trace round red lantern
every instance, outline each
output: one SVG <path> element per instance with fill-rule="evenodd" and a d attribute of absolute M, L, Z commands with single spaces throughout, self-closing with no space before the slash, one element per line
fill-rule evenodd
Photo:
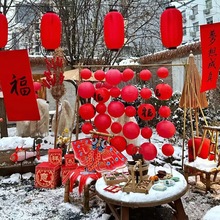
<path fill-rule="evenodd" d="M 105 130 L 110 127 L 111 123 L 111 119 L 109 115 L 107 114 L 100 114 L 96 115 L 94 120 L 94 124 L 97 129 L 101 131 Z"/>
<path fill-rule="evenodd" d="M 136 110 L 134 106 L 128 106 L 125 108 L 125 112 L 126 116 L 131 117 L 132 117 L 136 115 Z"/>
<path fill-rule="evenodd" d="M 171 111 L 169 107 L 167 106 L 162 106 L 160 107 L 158 112 L 160 116 L 164 118 L 168 118 L 171 114 Z"/>
<path fill-rule="evenodd" d="M 91 133 L 89 132 L 93 130 L 93 127 L 91 123 L 89 122 L 85 122 L 82 126 L 81 128 L 83 133 L 87 134 Z"/>
<path fill-rule="evenodd" d="M 105 81 L 103 84 L 103 87 L 109 90 L 113 87 L 113 85 Z"/>
<path fill-rule="evenodd" d="M 105 113 L 107 108 L 105 104 L 103 103 L 98 103 L 96 106 L 96 110 L 97 112 L 103 114 L 101 113 Z"/>
<path fill-rule="evenodd" d="M 107 102 L 109 100 L 110 96 L 110 95 L 109 91 L 105 88 L 100 88 L 96 90 L 94 94 L 94 98 L 96 102 L 103 103 Z"/>
<path fill-rule="evenodd" d="M 127 145 L 127 143 L 126 139 L 122 136 L 114 136 L 110 141 L 111 146 L 115 147 L 119 152 L 121 152 L 125 150 Z"/>
<path fill-rule="evenodd" d="M 86 69 L 82 69 L 80 72 L 80 76 L 84 79 L 89 79 L 92 75 L 91 69 L 90 71 L 88 68 L 84 68 Z"/>
<path fill-rule="evenodd" d="M 157 123 L 156 127 L 156 130 L 158 134 L 158 135 L 164 138 L 169 138 L 173 137 L 174 133 L 175 135 L 176 129 L 173 123 L 169 121 L 165 120 L 162 120 L 164 121 L 159 121 L 161 122 Z"/>
<path fill-rule="evenodd" d="M 119 70 L 115 69 L 111 69 L 107 71 L 106 75 L 105 79 L 106 77 L 106 82 L 112 85 L 116 85 L 120 83 L 121 81 L 122 76 L 121 78 L 121 72 Z"/>
<path fill-rule="evenodd" d="M 102 82 L 99 82 L 95 83 L 95 88 L 98 89 L 102 87 L 103 87 L 103 83 Z"/>
<path fill-rule="evenodd" d="M 130 80 L 134 77 L 134 71 L 132 69 L 128 68 L 126 69 L 122 72 L 122 79 L 125 83 L 126 82 Z"/>
<path fill-rule="evenodd" d="M 166 156 L 168 157 L 173 155 L 174 151 L 174 149 L 173 145 L 169 144 L 164 144 L 162 147 L 162 153 Z"/>
<path fill-rule="evenodd" d="M 164 67 L 160 67 L 157 71 L 157 73 L 158 77 L 163 78 L 164 78 L 168 77 L 169 73 L 168 69 Z"/>
<path fill-rule="evenodd" d="M 41 88 L 41 83 L 37 82 L 33 82 L 34 90 L 35 91 L 39 91 Z"/>
<path fill-rule="evenodd" d="M 113 122 L 111 126 L 111 131 L 116 134 L 121 132 L 122 130 L 122 125 L 118 122 Z"/>
<path fill-rule="evenodd" d="M 124 44 L 125 35 L 124 34 L 124 19 L 121 13 L 116 10 L 112 10 L 105 16 L 104 21 L 104 40 L 107 48 L 111 50 L 119 50 Z"/>
<path fill-rule="evenodd" d="M 152 73 L 147 69 L 143 70 L 139 73 L 139 75 L 140 79 L 144 81 L 146 81 L 150 80 L 151 76 L 152 78 Z"/>
<path fill-rule="evenodd" d="M 129 144 L 126 146 L 126 150 L 127 154 L 131 156 L 137 153 L 138 149 L 138 147 L 133 144 Z"/>
<path fill-rule="evenodd" d="M 141 104 L 138 108 L 137 112 L 139 117 L 143 120 L 152 120 L 155 116 L 156 112 L 154 106 L 150 104 Z"/>
<path fill-rule="evenodd" d="M 91 103 L 87 103 L 82 105 L 79 107 L 79 115 L 83 118 L 81 119 L 88 120 L 92 119 L 95 115 L 96 111 L 95 112 L 95 108 Z"/>
<path fill-rule="evenodd" d="M 152 93 L 151 89 L 147 88 L 142 88 L 140 91 L 140 95 L 142 98 L 147 100 L 147 99 L 151 98 Z"/>
<path fill-rule="evenodd" d="M 115 118 L 122 116 L 124 113 L 124 106 L 122 102 L 118 101 L 111 101 L 113 102 L 109 102 L 111 103 L 109 104 L 107 109 L 109 114 L 113 117 L 117 117 Z"/>
<path fill-rule="evenodd" d="M 147 160 L 152 160 L 156 158 L 157 154 L 157 149 L 155 145 L 151 143 L 146 142 L 142 144 L 141 145 L 139 151 L 140 154 L 142 154 L 144 159 Z"/>
<path fill-rule="evenodd" d="M 141 130 L 141 134 L 143 138 L 148 139 L 150 139 L 153 133 L 152 129 L 149 127 L 143 127 Z"/>
<path fill-rule="evenodd" d="M 180 11 L 174 6 L 170 6 L 166 8 L 166 9 L 162 14 L 160 20 L 160 25 L 161 39 L 163 46 L 169 49 L 174 49 L 182 43 L 183 32 L 183 28 L 182 15 Z"/>
<path fill-rule="evenodd" d="M 78 95 L 83 98 L 89 98 L 93 97 L 95 93 L 95 89 L 92 83 L 90 82 L 82 82 L 78 87 Z"/>
<path fill-rule="evenodd" d="M 110 90 L 110 95 L 115 98 L 117 98 L 121 93 L 120 89 L 117 87 L 112 87 Z"/>
<path fill-rule="evenodd" d="M 61 38 L 61 30 L 62 32 L 61 25 L 61 21 L 59 17 L 56 13 L 52 12 L 48 12 L 42 16 L 41 21 L 40 28 L 40 32 L 41 42 L 43 47 L 48 50 L 54 50 L 60 46 Z"/>
<path fill-rule="evenodd" d="M 126 122 L 124 125 L 122 130 L 125 137 L 129 139 L 134 139 L 138 137 L 140 132 L 140 128 L 137 123 L 131 122 Z"/>
<path fill-rule="evenodd" d="M 169 85 L 165 83 L 160 83 L 162 84 L 158 84 L 155 89 L 155 96 L 160 100 L 167 100 L 171 98 L 172 94 L 173 90 L 172 92 L 172 87 Z"/>
<path fill-rule="evenodd" d="M 127 102 L 131 102 L 135 101 L 138 97 L 138 90 L 135 86 L 131 85 L 126 85 L 128 86 L 123 87 L 121 91 L 121 96 L 123 100 Z"/>
<path fill-rule="evenodd" d="M 0 37 L 0 48 L 4 48 L 6 46 L 8 39 L 8 22 L 6 16 L 0 12 L 0 28 L 1 32 Z"/>
<path fill-rule="evenodd" d="M 99 70 L 95 71 L 94 75 L 95 79 L 100 80 L 98 81 L 102 81 L 105 77 L 105 72 L 102 70 Z"/>

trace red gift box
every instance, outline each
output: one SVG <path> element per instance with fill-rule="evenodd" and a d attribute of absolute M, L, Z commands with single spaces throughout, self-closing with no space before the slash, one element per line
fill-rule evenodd
<path fill-rule="evenodd" d="M 35 187 L 41 188 L 39 187 L 46 188 L 56 188 L 56 186 L 60 185 L 61 178 L 60 177 L 60 167 L 59 165 L 55 165 L 48 162 L 42 162 L 42 163 L 37 165 L 35 169 Z"/>
<path fill-rule="evenodd" d="M 48 160 L 51 164 L 58 165 L 62 165 L 62 149 L 49 149 L 48 152 Z"/>
<path fill-rule="evenodd" d="M 73 153 L 68 154 L 64 155 L 65 161 L 65 166 L 71 166 L 75 165 L 75 157 Z"/>
<path fill-rule="evenodd" d="M 61 168 L 61 173 L 62 183 L 64 186 L 66 182 L 73 171 L 77 168 L 77 164 L 71 166 L 67 166 L 63 165 Z"/>

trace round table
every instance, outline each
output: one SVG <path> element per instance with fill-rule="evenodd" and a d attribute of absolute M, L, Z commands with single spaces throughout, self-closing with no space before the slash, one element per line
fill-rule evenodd
<path fill-rule="evenodd" d="M 107 207 L 109 208 L 116 219 L 125 220 L 129 220 L 129 208 L 149 207 L 160 206 L 158 205 L 169 204 L 175 211 L 175 215 L 176 219 L 180 219 L 183 220 L 188 219 L 187 215 L 186 215 L 182 204 L 181 197 L 186 193 L 188 188 L 186 180 L 182 174 L 172 169 L 172 173 L 173 177 L 178 177 L 180 181 L 175 182 L 174 186 L 167 187 L 166 191 L 156 191 L 151 187 L 148 194 L 142 193 L 137 193 L 129 192 L 131 193 L 122 192 L 121 190 L 116 193 L 112 193 L 104 190 L 107 186 L 103 177 L 97 180 L 95 186 L 96 192 L 99 197 L 106 202 Z M 163 167 L 155 167 L 151 165 L 149 167 L 148 175 L 155 175 L 155 170 L 164 170 L 170 174 L 171 170 Z M 120 216 L 117 210 L 118 206 L 120 209 Z M 162 181 L 160 182 L 156 184 L 162 184 Z"/>

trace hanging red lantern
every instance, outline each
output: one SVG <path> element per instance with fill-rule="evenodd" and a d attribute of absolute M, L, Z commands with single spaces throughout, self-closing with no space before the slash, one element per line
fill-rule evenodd
<path fill-rule="evenodd" d="M 121 73 L 119 70 L 115 69 L 111 69 L 107 71 L 105 78 L 106 78 L 106 82 L 112 85 L 116 85 L 120 83 L 122 78 Z"/>
<path fill-rule="evenodd" d="M 100 81 L 104 79 L 105 77 L 105 72 L 102 70 L 97 70 L 94 74 L 95 79 L 100 80 Z"/>
<path fill-rule="evenodd" d="M 111 131 L 116 134 L 121 132 L 122 129 L 122 125 L 118 122 L 113 122 L 111 126 Z"/>
<path fill-rule="evenodd" d="M 110 96 L 110 95 L 109 91 L 105 88 L 100 88 L 96 90 L 94 94 L 94 98 L 96 102 L 103 103 L 107 102 L 109 100 Z"/>
<path fill-rule="evenodd" d="M 160 25 L 161 39 L 163 46 L 169 49 L 174 49 L 182 43 L 183 33 L 183 28 L 182 15 L 180 11 L 174 6 L 170 6 L 166 8 L 166 9 L 162 14 L 160 20 Z"/>
<path fill-rule="evenodd" d="M 93 130 L 93 127 L 91 123 L 89 122 L 85 122 L 82 126 L 81 128 L 83 133 L 87 134 L 91 133 L 89 132 Z"/>
<path fill-rule="evenodd" d="M 90 98 L 94 96 L 95 90 L 95 89 L 92 83 L 90 82 L 85 82 L 81 83 L 78 87 L 78 93 L 80 97 L 85 98 Z"/>
<path fill-rule="evenodd" d="M 132 117 L 136 115 L 136 110 L 134 106 L 128 106 L 125 108 L 125 112 L 126 116 L 131 117 Z"/>
<path fill-rule="evenodd" d="M 117 98 L 121 93 L 120 89 L 117 87 L 112 87 L 110 90 L 110 95 L 115 98 Z"/>
<path fill-rule="evenodd" d="M 48 50 L 54 50 L 60 46 L 61 38 L 61 33 L 62 29 L 61 25 L 61 21 L 59 17 L 56 13 L 52 12 L 48 12 L 44 14 L 41 19 L 40 32 L 41 42 L 43 47 Z"/>
<path fill-rule="evenodd" d="M 141 104 L 138 108 L 137 112 L 139 117 L 143 120 L 152 120 L 155 116 L 156 112 L 154 106 L 150 104 Z"/>
<path fill-rule="evenodd" d="M 126 146 L 126 150 L 127 154 L 131 156 L 137 153 L 138 149 L 138 147 L 133 144 L 129 144 Z"/>
<path fill-rule="evenodd" d="M 169 144 L 165 144 L 161 147 L 163 148 L 161 149 L 163 154 L 168 157 L 173 155 L 174 151 L 174 149 L 173 145 Z"/>
<path fill-rule="evenodd" d="M 94 120 L 94 124 L 98 130 L 103 131 L 110 127 L 111 123 L 111 119 L 109 115 L 107 114 L 99 114 L 97 115 L 96 115 Z"/>
<path fill-rule="evenodd" d="M 146 81 L 150 80 L 151 76 L 152 78 L 152 73 L 147 69 L 143 70 L 139 73 L 139 75 L 140 79 L 144 81 Z"/>
<path fill-rule="evenodd" d="M 0 28 L 1 32 L 0 37 L 0 48 L 4 48 L 6 46 L 8 39 L 8 22 L 6 16 L 0 12 Z"/>
<path fill-rule="evenodd" d="M 142 98 L 147 100 L 147 99 L 151 98 L 152 93 L 151 89 L 147 88 L 142 88 L 140 91 L 140 95 Z"/>
<path fill-rule="evenodd" d="M 39 91 L 41 88 L 41 83 L 39 82 L 33 82 L 34 90 L 35 91 Z"/>
<path fill-rule="evenodd" d="M 125 108 L 123 103 L 119 101 L 111 101 L 113 102 L 109 102 L 111 103 L 109 104 L 107 109 L 109 114 L 113 117 L 116 117 L 117 118 L 123 115 L 124 113 L 124 108 Z"/>
<path fill-rule="evenodd" d="M 155 89 L 155 96 L 160 100 L 167 100 L 171 98 L 172 94 L 173 91 L 171 86 L 165 83 L 160 83 L 162 84 L 158 84 Z"/>
<path fill-rule="evenodd" d="M 127 102 L 131 102 L 135 101 L 138 97 L 138 90 L 135 86 L 131 85 L 126 85 L 128 86 L 123 87 L 121 91 L 121 96 L 123 100 Z"/>
<path fill-rule="evenodd" d="M 160 67 L 157 71 L 157 73 L 158 77 L 163 78 L 164 78 L 168 77 L 169 73 L 168 69 L 164 67 Z"/>
<path fill-rule="evenodd" d="M 126 82 L 130 80 L 134 77 L 134 71 L 132 69 L 128 68 L 126 69 L 122 72 L 122 79 L 125 83 Z"/>
<path fill-rule="evenodd" d="M 142 154 L 144 159 L 147 160 L 152 160 L 156 158 L 157 154 L 157 149 L 154 144 L 148 142 L 144 142 L 146 143 L 141 144 L 139 151 L 140 154 Z"/>
<path fill-rule="evenodd" d="M 160 107 L 158 112 L 161 117 L 168 118 L 169 117 L 171 113 L 171 109 L 167 106 L 162 106 Z"/>
<path fill-rule="evenodd" d="M 110 141 L 111 146 L 115 147 L 119 152 L 121 152 L 125 150 L 127 145 L 127 143 L 126 139 L 122 136 L 114 136 Z"/>
<path fill-rule="evenodd" d="M 122 14 L 116 10 L 112 10 L 105 16 L 104 21 L 104 39 L 106 46 L 108 49 L 117 51 L 118 50 L 124 45 L 124 37 L 125 39 L 124 30 L 124 20 Z"/>
<path fill-rule="evenodd" d="M 95 108 L 91 103 L 88 103 L 81 105 L 79 109 L 79 115 L 83 118 L 81 119 L 88 120 L 92 119 L 95 115 L 96 111 L 95 112 Z"/>
<path fill-rule="evenodd" d="M 126 122 L 123 127 L 123 133 L 125 137 L 129 139 L 133 139 L 137 138 L 140 132 L 140 128 L 137 123 L 132 122 L 130 121 L 131 122 Z"/>
<path fill-rule="evenodd" d="M 149 127 L 143 127 L 141 130 L 141 134 L 143 138 L 148 139 L 150 139 L 153 133 L 152 129 Z"/>
<path fill-rule="evenodd" d="M 88 68 L 85 68 L 81 70 L 80 73 L 81 78 L 85 79 L 89 79 L 92 75 L 91 69 L 90 71 Z"/>
<path fill-rule="evenodd" d="M 173 123 L 169 121 L 165 120 L 162 120 L 164 121 L 159 121 L 161 122 L 157 123 L 156 127 L 156 130 L 158 134 L 158 135 L 164 138 L 169 138 L 173 137 L 174 133 L 175 135 L 176 129 Z"/>
<path fill-rule="evenodd" d="M 105 104 L 103 103 L 98 103 L 96 106 L 96 110 L 97 112 L 102 114 L 105 113 L 107 108 Z"/>

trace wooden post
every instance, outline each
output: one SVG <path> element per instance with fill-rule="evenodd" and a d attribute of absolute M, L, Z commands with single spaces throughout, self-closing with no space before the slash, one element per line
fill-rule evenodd
<path fill-rule="evenodd" d="M 64 201 L 65 203 L 70 202 L 69 197 L 69 192 L 70 184 L 70 180 L 68 179 L 65 185 L 64 199 Z"/>
<path fill-rule="evenodd" d="M 6 112 L 4 104 L 4 99 L 2 98 L 0 98 L 0 118 L 4 119 L 3 120 L 3 122 L 0 122 L 0 129 L 1 137 L 8 137 L 7 125 L 7 121 Z"/>

